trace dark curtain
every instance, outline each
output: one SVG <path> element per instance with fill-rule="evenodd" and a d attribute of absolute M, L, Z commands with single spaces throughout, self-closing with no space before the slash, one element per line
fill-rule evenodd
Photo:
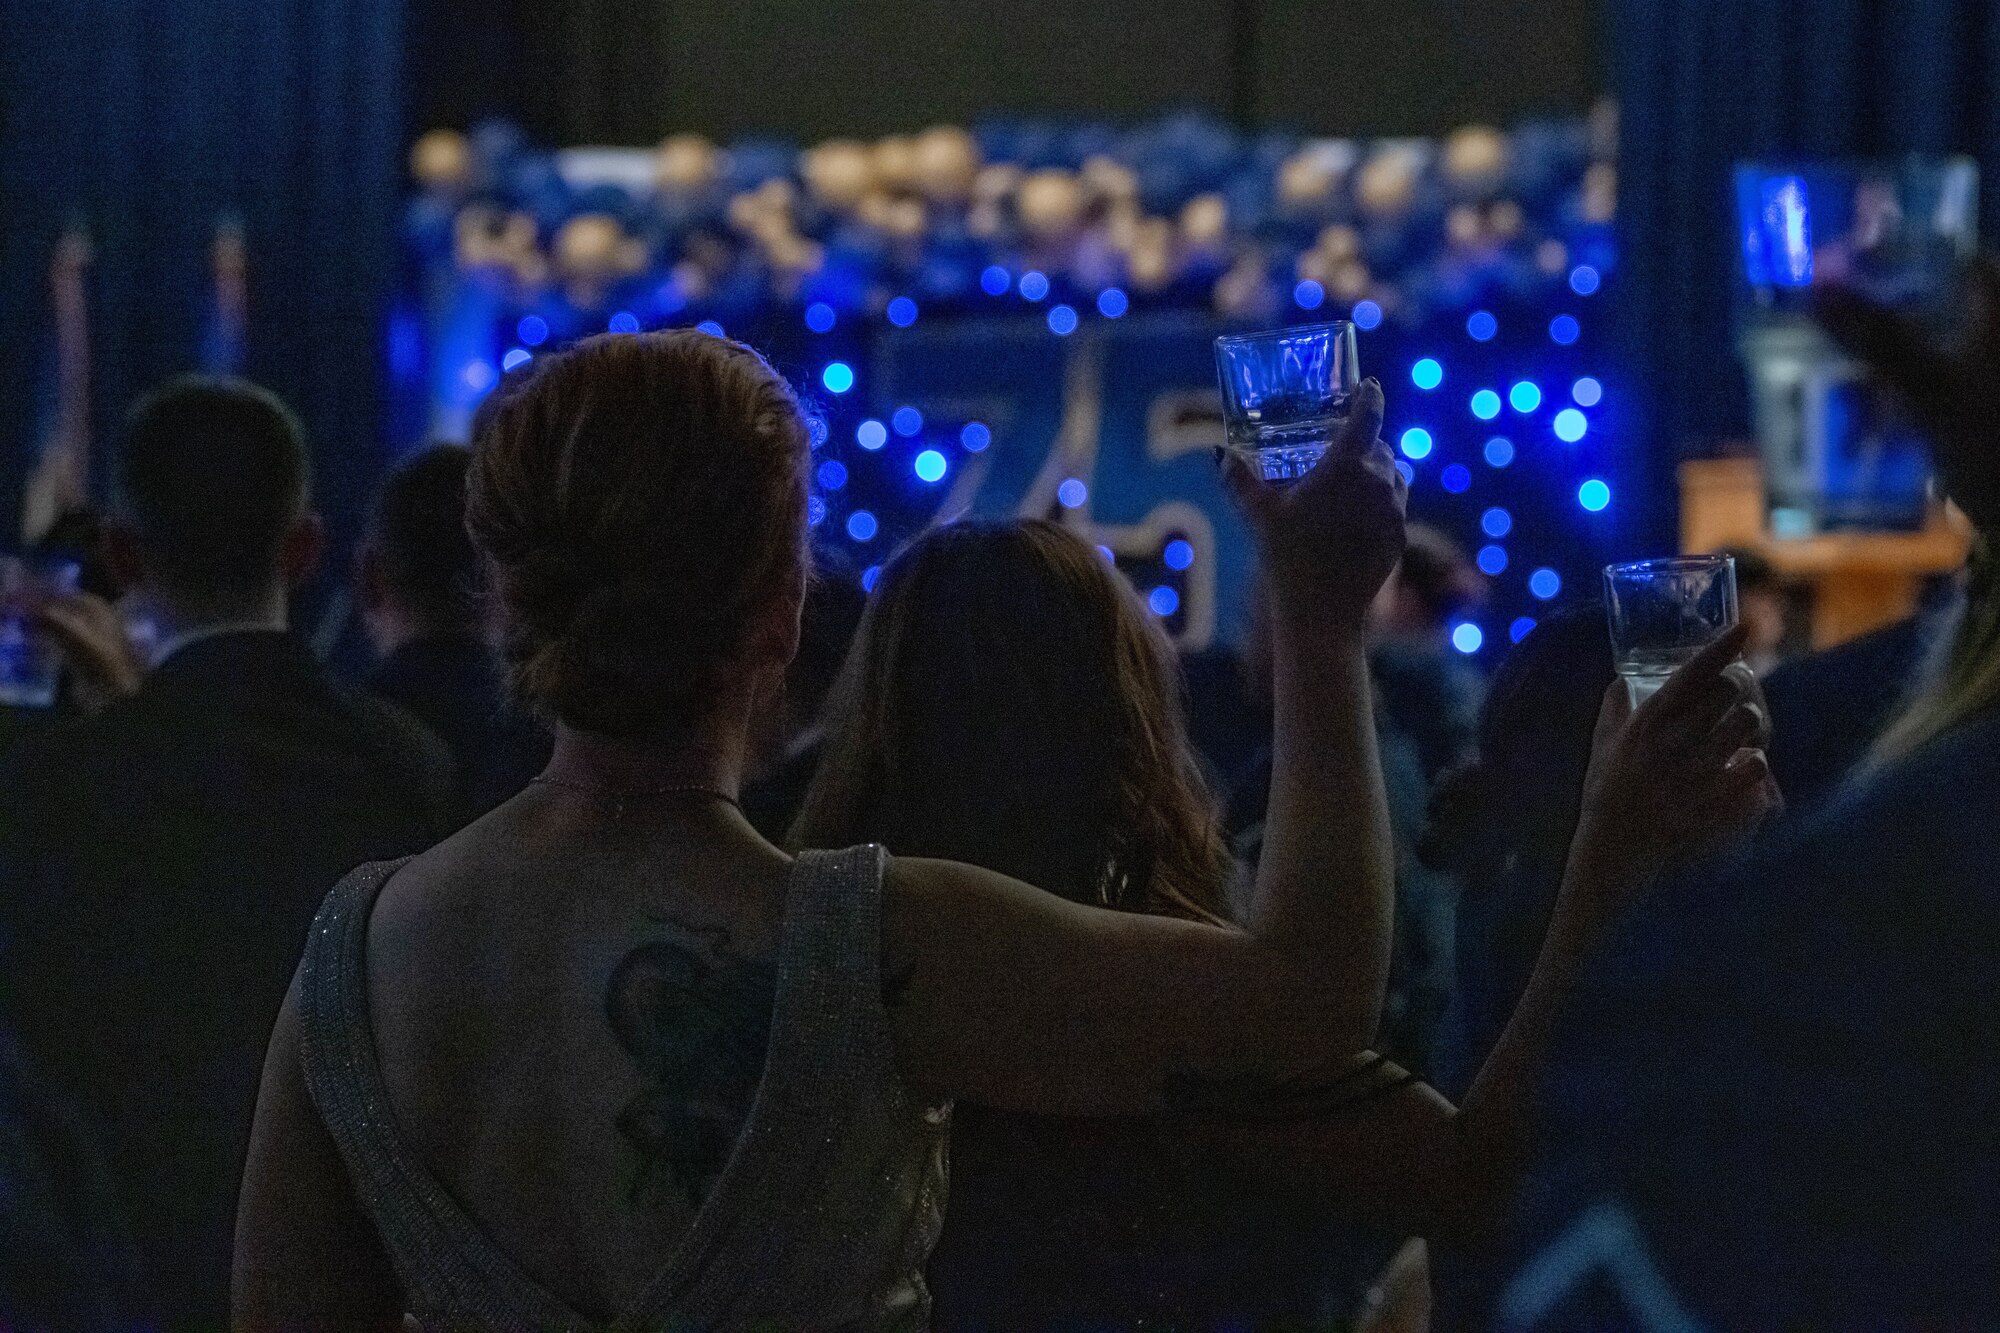
<path fill-rule="evenodd" d="M 48 390 L 48 259 L 55 236 L 71 215 L 88 223 L 98 256 L 90 277 L 95 459 L 100 494 L 120 415 L 136 391 L 166 375 L 199 368 L 211 281 L 210 251 L 218 218 L 239 219 L 247 241 L 250 282 L 245 372 L 280 393 L 305 420 L 317 458 L 322 509 L 339 521 L 357 513 L 380 460 L 380 322 L 393 280 L 402 176 L 401 0 L 4 0 L 5 36 L 0 38 L 0 207 L 5 209 L 0 287 L 0 344 L 6 351 L 5 411 L 0 412 L 9 534 Z"/>
<path fill-rule="evenodd" d="M 2000 160 L 1992 151 L 2000 142 L 2000 6 L 1989 0 L 1614 0 L 1610 47 L 1615 91 L 1622 106 L 1620 186 L 1622 359 L 1639 393 L 1634 440 L 1654 541 L 1671 539 L 1676 463 L 1693 452 L 1748 432 L 1747 392 L 1734 347 L 1735 243 L 1729 173 L 1735 160 L 1762 155 L 1891 155 L 1916 151 L 1969 153 L 1980 159 L 1984 181 L 1983 233 L 1989 242 L 2000 238 Z"/>

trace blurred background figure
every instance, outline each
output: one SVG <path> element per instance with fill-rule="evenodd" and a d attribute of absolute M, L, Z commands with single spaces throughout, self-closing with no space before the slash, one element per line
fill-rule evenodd
<path fill-rule="evenodd" d="M 77 671 L 115 699 L 98 714 L 57 723 L 21 741 L 0 766 L 0 860 L 8 890 L 0 902 L 4 1014 L 37 1069 L 78 1106 L 91 1141 L 106 1160 L 138 1250 L 152 1318 L 172 1327 L 218 1324 L 226 1312 L 235 1185 L 250 1122 L 261 1050 L 319 897 L 355 861 L 419 849 L 444 828 L 450 764 L 439 743 L 406 715 L 335 686 L 287 627 L 289 591 L 318 560 L 322 530 L 307 493 L 308 457 L 297 421 L 272 395 L 241 381 L 194 379 L 172 382 L 140 403 L 128 420 L 118 462 L 119 508 L 104 537 L 110 564 L 155 632 L 146 653 L 125 640 L 121 614 L 85 592 L 46 607 Z"/>
<path fill-rule="evenodd" d="M 547 763 L 548 736 L 509 702 L 498 654 L 492 645 L 480 559 L 465 528 L 466 480 L 471 454 L 465 447 L 445 445 L 427 450 L 394 469 L 380 490 L 355 569 L 356 602 L 378 661 L 367 688 L 428 726 L 449 747 L 456 771 L 455 823 L 468 822 L 520 790 Z"/>

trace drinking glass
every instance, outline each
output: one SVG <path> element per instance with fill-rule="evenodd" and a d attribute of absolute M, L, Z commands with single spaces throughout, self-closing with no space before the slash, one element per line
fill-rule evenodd
<path fill-rule="evenodd" d="M 1634 710 L 1655 693 L 1672 673 L 1737 622 L 1738 608 L 1734 560 L 1727 555 L 1698 555 L 1608 565 L 1604 571 L 1610 631 L 1616 672 L 1624 681 Z"/>
<path fill-rule="evenodd" d="M 1347 411 L 1358 384 L 1355 326 L 1347 320 L 1217 338 L 1214 345 L 1224 409 L 1226 447 L 1255 460 L 1266 481 L 1290 483 L 1307 474 L 1326 452 Z"/>
<path fill-rule="evenodd" d="M 62 662 L 60 649 L 33 619 L 33 603 L 49 590 L 74 591 L 79 568 L 70 562 L 57 562 L 40 571 L 16 556 L 0 556 L 0 705 L 25 708 L 45 708 L 53 705 L 57 696 Z"/>

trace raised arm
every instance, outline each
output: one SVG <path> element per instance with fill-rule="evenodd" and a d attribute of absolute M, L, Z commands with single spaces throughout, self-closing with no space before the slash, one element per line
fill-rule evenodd
<path fill-rule="evenodd" d="M 1374 1039 L 1387 967 L 1394 873 L 1364 653 L 1365 612 L 1402 552 L 1404 487 L 1379 436 L 1383 396 L 1372 380 L 1361 388 L 1347 425 L 1321 464 L 1288 491 L 1269 487 L 1231 457 L 1225 475 L 1257 538 L 1273 603 L 1277 735 L 1266 845 L 1247 929 L 1232 930 L 1080 907 L 988 871 L 943 862 L 898 861 L 891 873 L 885 925 L 899 1062 L 910 1081 L 940 1092 L 1023 1109 L 1105 1114 L 1157 1110 L 1216 1081 L 1275 1085 L 1350 1063 Z"/>

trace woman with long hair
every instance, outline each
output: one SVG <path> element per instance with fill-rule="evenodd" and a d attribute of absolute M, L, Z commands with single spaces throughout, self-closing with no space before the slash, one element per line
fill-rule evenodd
<path fill-rule="evenodd" d="M 1217 1126 L 1218 1141 L 1378 1208 L 1443 1220 L 1479 1201 L 1520 1153 L 1541 1035 L 1582 951 L 1650 871 L 1657 841 L 1619 836 L 1643 809 L 1652 835 L 1732 811 L 1756 765 L 1724 763 L 1750 732 L 1721 671 L 1740 643 L 1726 640 L 1682 671 L 1612 741 L 1541 974 L 1462 1114 L 1369 1057 L 1387 954 L 1391 864 L 1363 650 L 1365 611 L 1400 551 L 1403 491 L 1380 435 L 1382 393 L 1370 382 L 1321 465 L 1287 491 L 1227 469 L 1265 563 L 1274 606 L 1277 760 L 1265 850 L 1244 928 L 1089 908 L 986 868 L 860 848 L 788 856 L 758 837 L 736 808 L 749 731 L 795 650 L 805 579 L 807 425 L 787 385 L 749 348 L 693 331 L 595 338 L 551 359 L 500 406 L 476 445 L 468 521 L 496 576 L 516 688 L 556 721 L 555 757 L 530 789 L 413 861 L 360 868 L 328 896 L 270 1044 L 236 1233 L 235 1322 L 245 1328 L 461 1327 L 921 1328 L 927 1313 L 922 1268 L 940 1222 L 951 1102 L 1053 1114 L 1144 1115 L 1182 1106 L 1262 1113 L 1262 1133 Z"/>

